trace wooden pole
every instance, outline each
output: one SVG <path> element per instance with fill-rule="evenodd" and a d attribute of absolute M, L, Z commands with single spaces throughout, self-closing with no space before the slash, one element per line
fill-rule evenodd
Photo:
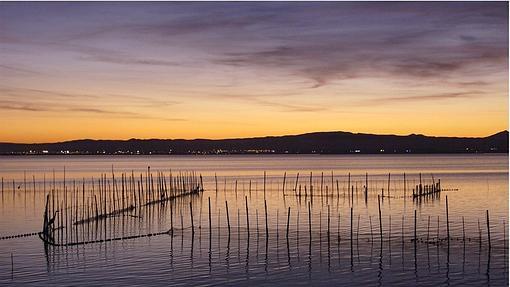
<path fill-rule="evenodd" d="M 383 236 L 382 225 L 381 207 L 380 202 L 380 197 L 378 194 L 378 209 L 379 217 L 380 233 L 380 240 L 382 241 Z"/>
<path fill-rule="evenodd" d="M 478 218 L 478 224 L 479 238 L 479 242 L 481 245 L 482 237 L 482 233 L 480 225 L 480 221 Z"/>
<path fill-rule="evenodd" d="M 366 173 L 366 177 L 365 192 L 366 192 L 365 197 L 367 197 L 368 189 L 369 189 L 368 182 L 368 172 Z"/>
<path fill-rule="evenodd" d="M 231 230 L 229 216 L 228 202 L 226 201 L 225 200 L 226 212 L 226 216 L 228 229 L 229 235 L 230 237 Z"/>
<path fill-rule="evenodd" d="M 312 172 L 310 172 L 310 176 L 309 181 L 310 187 L 309 191 L 310 195 L 310 201 L 313 202 L 313 185 L 312 180 L 313 182 L 313 176 Z"/>
<path fill-rule="evenodd" d="M 248 205 L 247 196 L 245 196 L 245 200 L 246 216 L 247 228 L 248 236 L 249 238 L 250 231 L 249 218 L 249 214 Z"/>
<path fill-rule="evenodd" d="M 390 196 L 390 185 L 391 173 L 389 173 L 388 176 L 388 187 L 387 192 L 388 190 L 388 196 Z"/>
<path fill-rule="evenodd" d="M 449 221 L 448 204 L 448 198 L 446 195 L 446 215 L 447 231 L 447 238 L 449 242 L 450 236 Z"/>
<path fill-rule="evenodd" d="M 419 183 L 420 181 L 419 188 L 419 193 L 421 196 L 422 190 L 422 177 L 420 172 L 419 175 Z"/>
<path fill-rule="evenodd" d="M 268 228 L 268 224 L 267 209 L 267 204 L 266 200 L 264 200 L 264 204 L 265 216 L 265 223 L 266 235 L 266 239 L 269 235 Z"/>
<path fill-rule="evenodd" d="M 490 211 L 486 210 L 486 217 L 487 225 L 488 239 L 489 249 L 491 249 L 491 240 L 490 229 L 489 212 Z"/>
<path fill-rule="evenodd" d="M 286 172 L 284 172 L 284 176 L 283 180 L 282 191 L 283 196 L 285 196 L 285 190 L 286 176 Z"/>
<path fill-rule="evenodd" d="M 334 193 L 334 174 L 332 170 L 331 172 L 331 188 L 330 192 L 331 192 L 333 196 Z"/>
<path fill-rule="evenodd" d="M 321 172 L 321 178 L 320 191 L 320 195 L 322 198 L 323 194 L 323 172 Z"/>
<path fill-rule="evenodd" d="M 350 183 L 350 173 L 348 173 L 348 187 L 347 185 L 348 196 L 350 193 L 351 186 Z"/>
<path fill-rule="evenodd" d="M 192 231 L 193 236 L 195 232 L 194 230 L 194 226 L 193 213 L 192 204 L 191 200 L 189 204 L 190 208 L 190 215 L 192 230 Z"/>
<path fill-rule="evenodd" d="M 296 182 L 295 183 L 294 192 L 298 191 L 297 190 L 299 178 L 299 171 L 296 176 Z"/>
<path fill-rule="evenodd" d="M 463 240 L 465 243 L 465 229 L 464 216 L 462 216 L 462 222 L 463 236 Z"/>
<path fill-rule="evenodd" d="M 209 230 L 210 236 L 211 238 L 212 230 L 211 215 L 211 204 L 210 197 L 208 197 L 208 205 L 209 209 L 208 207 L 209 223 Z"/>
<path fill-rule="evenodd" d="M 264 200 L 266 200 L 266 171 L 264 171 L 263 184 L 263 190 Z M 266 217 L 267 219 L 267 216 Z M 267 220 L 266 221 L 267 223 Z"/>
<path fill-rule="evenodd" d="M 217 176 L 215 172 L 215 180 L 216 194 L 218 193 L 218 185 Z"/>
<path fill-rule="evenodd" d="M 404 183 L 404 189 L 403 187 L 404 191 L 404 198 L 406 195 L 406 175 L 404 171 L 403 175 Z"/>

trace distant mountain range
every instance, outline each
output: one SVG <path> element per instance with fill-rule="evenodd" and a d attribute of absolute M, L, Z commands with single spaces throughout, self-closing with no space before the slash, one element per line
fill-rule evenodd
<path fill-rule="evenodd" d="M 28 144 L 8 143 L 0 143 L 0 155 L 48 154 L 106 154 L 110 155 L 115 154 L 228 154 L 356 154 L 449 153 L 508 153 L 509 143 L 509 131 L 503 131 L 490 136 L 478 138 L 470 137 L 436 137 L 412 134 L 407 136 L 367 134 L 344 132 L 320 132 L 297 135 L 259 137 L 251 138 L 223 139 L 216 140 L 206 139 L 185 140 L 181 139 L 141 139 L 119 140 L 92 140 L 88 139 L 51 143 Z"/>

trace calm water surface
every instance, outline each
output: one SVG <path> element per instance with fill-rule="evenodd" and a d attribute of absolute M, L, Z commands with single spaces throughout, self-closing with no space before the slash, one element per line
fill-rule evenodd
<path fill-rule="evenodd" d="M 0 175 L 4 182 L 0 202 L 0 237 L 41 231 L 45 196 L 52 186 L 55 175 L 55 188 L 62 191 L 64 172 L 67 186 L 88 184 L 103 173 L 111 177 L 112 167 L 117 179 L 123 173 L 146 174 L 148 165 L 154 174 L 159 170 L 166 175 L 193 170 L 203 176 L 205 190 L 201 195 L 174 200 L 172 210 L 168 204 L 135 211 L 109 220 L 108 233 L 112 236 L 127 236 L 166 231 L 170 229 L 170 211 L 175 228 L 173 236 L 169 234 L 70 247 L 48 247 L 36 236 L 0 240 L 0 285 L 46 286 L 51 285 L 72 285 L 103 286 L 107 281 L 109 285 L 312 285 L 417 285 L 508 285 L 508 155 L 482 155 L 312 156 L 284 155 L 278 156 L 101 156 L 0 157 Z M 438 197 L 415 201 L 411 196 L 413 187 L 420 182 L 420 173 L 424 185 L 441 180 L 443 190 Z M 298 189 L 310 188 L 310 172 L 315 196 L 296 196 Z M 446 241 L 446 195 L 449 203 L 450 244 Z M 265 170 L 268 232 L 266 237 L 263 178 Z M 381 202 L 382 241 L 380 234 L 377 196 L 384 192 Z M 491 249 L 488 248 L 486 209 L 490 215 Z M 366 201 L 362 190 L 367 172 L 369 177 L 369 190 Z M 224 201 L 228 201 L 231 231 L 229 236 Z M 190 200 L 193 205 L 195 234 L 191 233 Z M 85 228 L 79 231 L 86 236 L 93 236 L 94 232 Z M 211 202 L 211 229 L 209 229 L 208 198 Z M 348 173 L 355 192 L 348 192 Z M 414 210 L 418 242 L 414 242 Z M 404 171 L 406 175 L 406 190 L 404 194 Z M 323 194 L 330 195 L 319 197 L 321 184 Z M 388 173 L 390 173 L 390 188 L 388 193 Z M 286 187 L 282 186 L 286 172 Z M 249 206 L 247 223 L 246 202 Z"/>

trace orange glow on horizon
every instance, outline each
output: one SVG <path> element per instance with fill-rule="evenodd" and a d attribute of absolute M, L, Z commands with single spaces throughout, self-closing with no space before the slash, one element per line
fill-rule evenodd
<path fill-rule="evenodd" d="M 136 3 L 82 2 L 78 3 L 4 2 L 0 11 L 1 26 L 0 43 L 0 142 L 41 143 L 80 139 L 181 138 L 187 139 L 202 138 L 216 139 L 287 135 L 323 131 L 339 131 L 380 134 L 485 137 L 508 128 L 509 77 L 508 68 L 508 2 L 352 2 L 304 2 L 294 5 L 283 2 L 207 3 L 188 3 L 156 2 Z"/>

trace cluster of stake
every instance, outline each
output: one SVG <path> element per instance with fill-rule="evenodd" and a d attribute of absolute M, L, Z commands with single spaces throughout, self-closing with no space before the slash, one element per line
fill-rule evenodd
<path fill-rule="evenodd" d="M 155 177 L 148 167 L 146 175 L 141 174 L 136 178 L 133 171 L 129 174 L 122 173 L 120 178 L 116 178 L 112 168 L 111 179 L 104 173 L 97 181 L 93 178 L 89 181 L 83 180 L 80 184 L 73 180 L 71 188 L 67 187 L 64 172 L 63 189 L 58 191 L 54 180 L 53 187 L 46 196 L 42 232 L 39 234 L 42 240 L 51 245 L 74 245 L 86 239 L 77 235 L 78 231 L 85 228 L 90 228 L 91 223 L 95 224 L 96 231 L 100 229 L 105 231 L 101 235 L 102 240 L 112 240 L 107 237 L 115 235 L 111 233 L 111 227 L 116 225 L 111 223 L 117 217 L 140 217 L 132 214 L 136 211 L 140 212 L 145 206 L 148 211 L 151 206 L 160 205 L 179 197 L 192 195 L 204 192 L 202 176 L 192 172 L 180 172 L 174 175 L 170 171 L 168 175 L 158 171 Z M 106 230 L 109 225 L 110 230 Z"/>
<path fill-rule="evenodd" d="M 441 189 L 441 183 L 439 178 L 438 182 L 433 182 L 432 184 L 428 185 L 423 185 L 421 182 L 421 173 L 420 176 L 420 182 L 413 190 L 413 199 L 417 199 L 423 197 L 437 197 L 440 195 Z"/>

